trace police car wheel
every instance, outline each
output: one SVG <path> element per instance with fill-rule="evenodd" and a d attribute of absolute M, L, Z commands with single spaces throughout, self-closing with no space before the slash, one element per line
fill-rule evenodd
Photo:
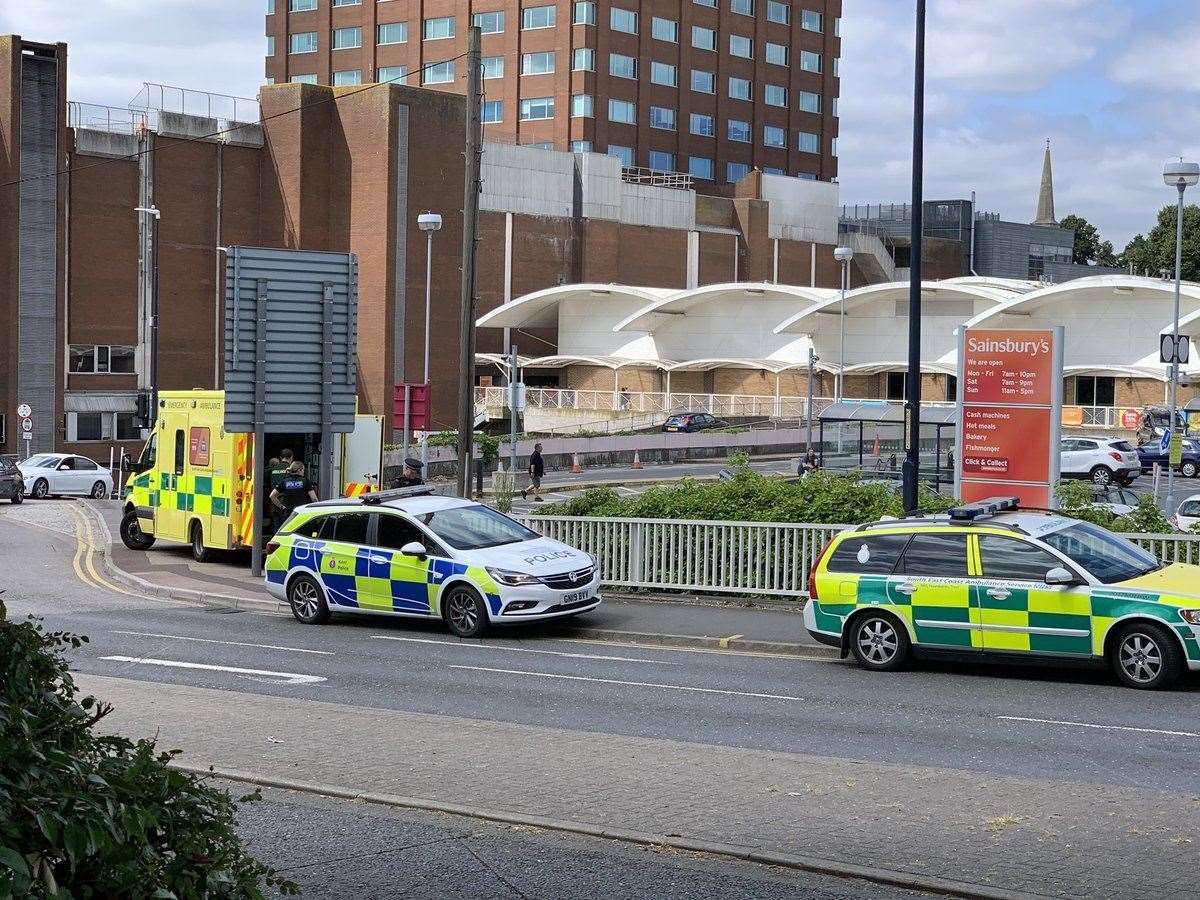
<path fill-rule="evenodd" d="M 123 517 L 119 528 L 121 540 L 131 550 L 145 550 L 150 548 L 155 540 L 154 535 L 147 535 L 140 528 L 135 510 L 130 510 Z"/>
<path fill-rule="evenodd" d="M 487 631 L 489 620 L 484 600 L 476 591 L 464 585 L 455 585 L 450 588 L 443 600 L 444 617 L 450 630 L 459 637 L 471 638 L 480 637 Z"/>
<path fill-rule="evenodd" d="M 319 584 L 309 575 L 301 574 L 294 577 L 288 586 L 287 594 L 292 613 L 297 620 L 305 624 L 319 624 L 329 620 L 330 613 Z"/>
<path fill-rule="evenodd" d="M 874 671 L 893 671 L 902 667 L 907 661 L 910 651 L 910 644 L 906 631 L 892 617 L 882 614 L 867 614 L 855 620 L 850 639 L 851 649 L 859 665 L 863 668 Z"/>
<path fill-rule="evenodd" d="M 1179 646 L 1165 628 L 1149 623 L 1138 623 L 1129 624 L 1115 636 L 1109 647 L 1109 662 L 1118 680 L 1126 686 L 1142 689 L 1159 689 L 1168 687 L 1180 677 L 1183 669 L 1182 655 Z"/>

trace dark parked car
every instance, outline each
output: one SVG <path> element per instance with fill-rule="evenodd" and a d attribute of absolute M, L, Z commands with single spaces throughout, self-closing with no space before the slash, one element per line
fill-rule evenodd
<path fill-rule="evenodd" d="M 22 502 L 24 494 L 24 487 L 23 476 L 13 460 L 7 456 L 0 456 L 0 499 L 9 499 L 14 505 Z"/>
<path fill-rule="evenodd" d="M 1188 437 L 1183 439 L 1183 452 L 1182 461 L 1177 471 L 1185 477 L 1193 478 L 1200 474 L 1200 440 Z M 1160 439 L 1154 439 L 1138 447 L 1137 450 L 1144 473 L 1150 472 L 1156 463 L 1165 471 L 1168 463 L 1168 454 L 1162 450 Z"/>
<path fill-rule="evenodd" d="M 728 423 L 707 413 L 685 413 L 670 416 L 662 426 L 662 432 L 693 432 L 710 429 L 728 427 Z"/>

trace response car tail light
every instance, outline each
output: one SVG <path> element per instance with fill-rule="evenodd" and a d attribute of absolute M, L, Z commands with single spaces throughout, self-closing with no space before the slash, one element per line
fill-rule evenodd
<path fill-rule="evenodd" d="M 808 582 L 808 593 L 810 601 L 818 600 L 817 583 L 816 574 L 821 563 L 829 552 L 833 544 L 832 538 L 825 545 L 816 558 L 813 566 L 810 571 Z"/>
<path fill-rule="evenodd" d="M 271 554 L 280 547 L 280 543 L 276 541 L 270 541 L 266 544 L 265 551 L 267 555 Z"/>

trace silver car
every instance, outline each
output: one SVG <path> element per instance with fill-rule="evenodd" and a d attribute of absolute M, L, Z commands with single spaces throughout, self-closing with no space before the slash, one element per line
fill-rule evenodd
<path fill-rule="evenodd" d="M 109 497 L 112 493 L 113 485 L 111 473 L 89 458 L 73 454 L 55 453 L 43 453 L 34 455 L 17 464 L 24 481 L 25 495 L 39 500 L 52 496 L 86 496 L 98 499 Z"/>

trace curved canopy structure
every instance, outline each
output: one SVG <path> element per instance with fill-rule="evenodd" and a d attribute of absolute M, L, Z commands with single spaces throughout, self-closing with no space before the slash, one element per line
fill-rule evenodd
<path fill-rule="evenodd" d="M 976 305 L 980 303 L 995 305 L 1011 301 L 1013 294 L 995 287 L 967 284 L 957 279 L 948 281 L 926 281 L 922 283 L 922 309 L 926 302 L 967 301 Z M 812 317 L 822 314 L 837 316 L 841 309 L 841 298 L 836 291 L 833 296 L 812 306 L 802 309 L 776 326 L 774 330 L 776 334 L 810 334 L 821 327 Z M 845 309 L 848 316 L 852 310 L 874 302 L 907 301 L 909 296 L 909 282 L 893 282 L 866 286 L 847 292 L 845 299 Z M 962 318 L 970 318 L 979 310 L 972 308 L 971 314 Z M 936 314 L 932 307 L 928 313 Z"/>
<path fill-rule="evenodd" d="M 710 285 L 675 293 L 640 308 L 618 323 L 613 330 L 617 332 L 634 331 L 653 333 L 691 311 L 708 305 L 744 301 L 783 301 L 803 306 L 821 302 L 839 293 L 832 289 L 822 289 L 761 282 L 741 282 Z"/>
<path fill-rule="evenodd" d="M 560 309 L 564 303 L 571 301 L 583 301 L 626 315 L 631 311 L 678 293 L 675 289 L 637 287 L 611 284 L 592 284 L 588 283 L 556 286 L 524 295 L 485 314 L 476 321 L 476 327 L 518 327 L 529 328 L 558 326 Z"/>

